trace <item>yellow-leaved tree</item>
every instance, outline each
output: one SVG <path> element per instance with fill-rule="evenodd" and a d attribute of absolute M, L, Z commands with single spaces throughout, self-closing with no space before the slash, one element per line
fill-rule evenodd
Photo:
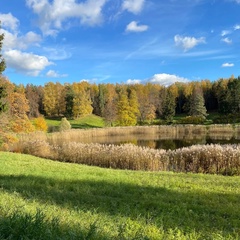
<path fill-rule="evenodd" d="M 73 83 L 74 98 L 73 99 L 73 115 L 75 119 L 79 119 L 77 118 L 85 116 L 91 114 L 92 114 L 93 108 L 91 104 L 92 104 L 92 102 L 90 96 L 90 91 L 89 84 L 86 82 L 82 82 L 80 83 Z"/>

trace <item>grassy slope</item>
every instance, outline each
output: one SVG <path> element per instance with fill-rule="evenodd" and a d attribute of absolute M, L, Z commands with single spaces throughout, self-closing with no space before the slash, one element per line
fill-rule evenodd
<path fill-rule="evenodd" d="M 55 162 L 25 155 L 0 152 L 0 238 L 4 239 L 9 234 L 31 234 L 30 239 L 37 235 L 39 239 L 57 239 L 57 236 L 62 236 L 58 239 L 238 239 L 240 235 L 240 178 L 208 175 L 139 172 L 104 169 L 79 165 Z M 41 217 L 43 213 L 45 217 Z M 54 234 L 50 234 L 51 230 Z"/>
<path fill-rule="evenodd" d="M 104 127 L 104 122 L 103 118 L 100 117 L 92 114 L 93 115 L 90 115 L 80 118 L 76 120 L 69 120 L 72 126 L 72 128 L 93 128 L 93 127 L 97 128 Z M 56 119 L 48 119 L 48 118 L 46 119 L 48 126 L 52 126 L 57 127 L 60 125 L 61 119 L 62 118 Z"/>

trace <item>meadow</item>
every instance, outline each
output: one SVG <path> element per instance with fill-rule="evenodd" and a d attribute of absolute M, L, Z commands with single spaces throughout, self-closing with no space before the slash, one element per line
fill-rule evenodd
<path fill-rule="evenodd" d="M 228 239 L 240 239 L 240 181 L 239 177 L 231 177 L 216 175 L 164 172 L 149 172 L 107 169 L 76 164 L 62 163 L 28 155 L 0 152 L 0 239 L 118 239 Z"/>

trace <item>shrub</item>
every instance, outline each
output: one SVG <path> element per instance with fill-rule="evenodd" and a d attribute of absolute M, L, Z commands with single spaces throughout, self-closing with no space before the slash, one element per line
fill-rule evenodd
<path fill-rule="evenodd" d="M 65 131 L 71 129 L 71 125 L 69 121 L 65 118 L 67 117 L 65 117 L 61 119 L 61 122 L 59 128 L 60 131 Z"/>
<path fill-rule="evenodd" d="M 185 117 L 180 120 L 180 123 L 185 124 L 203 124 L 205 120 L 205 118 L 201 116 L 188 116 L 186 117 Z"/>
<path fill-rule="evenodd" d="M 19 118 L 16 119 L 10 123 L 10 127 L 13 132 L 18 133 L 23 133 L 21 132 L 29 133 L 34 131 L 34 127 L 28 118 L 27 117 L 23 119 Z"/>
<path fill-rule="evenodd" d="M 35 118 L 33 124 L 34 125 L 36 130 L 41 131 L 47 132 L 46 131 L 48 130 L 48 126 L 46 121 L 44 117 L 40 116 L 42 117 Z"/>

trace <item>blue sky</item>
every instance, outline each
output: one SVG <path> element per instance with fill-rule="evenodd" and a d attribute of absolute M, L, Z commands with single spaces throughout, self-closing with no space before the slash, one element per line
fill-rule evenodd
<path fill-rule="evenodd" d="M 23 84 L 32 83 L 38 85 L 42 85 L 50 81 L 54 82 L 69 83 L 86 80 L 92 83 L 138 83 L 153 82 L 168 85 L 176 81 L 193 81 L 207 79 L 214 81 L 220 78 L 228 78 L 233 74 L 238 77 L 240 68 L 240 0 L 87 0 L 0 0 L 0 19 L 2 27 L 0 31 L 5 34 L 5 38 L 2 52 L 7 64 L 7 69 L 4 73 L 11 81 L 17 84 Z"/>

